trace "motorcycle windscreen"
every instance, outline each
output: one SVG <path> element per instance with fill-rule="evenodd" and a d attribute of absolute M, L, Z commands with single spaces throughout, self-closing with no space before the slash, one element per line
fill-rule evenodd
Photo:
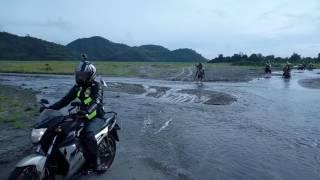
<path fill-rule="evenodd" d="M 37 119 L 35 126 L 35 128 L 49 128 L 56 125 L 58 123 L 62 121 L 64 117 L 62 113 L 60 111 L 49 109 L 45 109 L 39 116 Z"/>

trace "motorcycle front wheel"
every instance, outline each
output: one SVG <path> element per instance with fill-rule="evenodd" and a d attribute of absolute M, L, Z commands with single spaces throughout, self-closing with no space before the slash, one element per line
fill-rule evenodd
<path fill-rule="evenodd" d="M 104 141 L 101 142 L 99 146 L 99 155 L 101 163 L 105 165 L 109 169 L 112 164 L 116 154 L 116 141 L 111 136 L 107 136 L 104 140 Z"/>
<path fill-rule="evenodd" d="M 16 167 L 10 175 L 8 179 L 9 180 L 40 180 L 40 176 L 35 166 L 27 166 L 23 167 Z M 52 177 L 49 177 L 48 172 L 49 171 L 46 171 L 44 180 L 53 180 L 56 178 Z"/>
<path fill-rule="evenodd" d="M 35 166 L 27 166 L 25 167 L 19 167 L 15 168 L 11 174 L 8 179 L 11 180 L 40 180 L 40 177 Z"/>

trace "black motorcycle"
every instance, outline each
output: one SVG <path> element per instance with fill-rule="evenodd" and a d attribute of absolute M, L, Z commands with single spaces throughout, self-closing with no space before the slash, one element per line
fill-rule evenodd
<path fill-rule="evenodd" d="M 315 69 L 314 65 L 311 63 L 309 63 L 307 68 L 308 68 L 309 71 L 313 71 L 311 70 Z"/>
<path fill-rule="evenodd" d="M 195 75 L 194 79 L 198 82 L 202 82 L 203 81 L 205 77 L 205 73 L 204 69 L 198 69 Z"/>
<path fill-rule="evenodd" d="M 283 78 L 287 79 L 291 78 L 291 75 L 290 70 L 284 70 L 283 73 Z"/>
<path fill-rule="evenodd" d="M 272 73 L 271 68 L 271 66 L 270 65 L 266 65 L 265 68 L 265 73 L 267 74 L 271 74 Z"/>
<path fill-rule="evenodd" d="M 64 179 L 68 179 L 79 173 L 86 163 L 83 155 L 84 149 L 80 140 L 81 132 L 84 127 L 84 123 L 77 113 L 70 113 L 80 106 L 80 103 L 75 102 L 71 104 L 72 108 L 69 111 L 69 115 L 65 116 L 59 111 L 48 109 L 44 110 L 39 116 L 38 121 L 34 126 L 31 133 L 31 139 L 34 146 L 34 153 L 26 157 L 17 164 L 14 170 L 10 175 L 9 180 L 44 180 L 53 180 L 59 177 L 63 177 Z M 99 158 L 101 163 L 108 168 L 112 165 L 116 152 L 116 141 L 119 141 L 117 132 L 120 128 L 117 123 L 117 112 L 107 112 L 105 118 L 97 119 L 102 121 L 102 125 L 100 131 L 95 136 L 98 144 Z M 41 103 L 42 105 L 50 103 L 42 98 Z"/>
<path fill-rule="evenodd" d="M 297 68 L 299 70 L 305 70 L 306 68 L 306 64 L 299 64 Z"/>

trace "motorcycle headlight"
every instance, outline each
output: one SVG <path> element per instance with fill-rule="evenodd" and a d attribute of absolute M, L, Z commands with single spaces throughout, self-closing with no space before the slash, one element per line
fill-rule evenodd
<path fill-rule="evenodd" d="M 48 128 L 42 128 L 40 129 L 32 129 L 31 135 L 31 139 L 32 143 L 38 143 L 41 139 L 47 129 Z"/>

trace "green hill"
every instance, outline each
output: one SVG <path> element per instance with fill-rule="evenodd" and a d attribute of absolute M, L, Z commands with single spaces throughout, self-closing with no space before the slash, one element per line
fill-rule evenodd
<path fill-rule="evenodd" d="M 8 60 L 70 60 L 77 59 L 77 54 L 69 50 L 63 46 L 50 42 L 39 39 L 32 37 L 22 37 L 8 33 L 0 32 L 0 59 Z"/>
<path fill-rule="evenodd" d="M 66 46 L 71 50 L 79 53 L 86 52 L 91 59 L 96 60 L 135 61 L 169 61 L 184 62 L 205 61 L 206 59 L 196 52 L 190 49 L 180 49 L 171 51 L 161 46 L 155 45 L 147 45 L 131 47 L 123 44 L 115 43 L 101 37 L 93 36 L 95 37 L 78 39 L 74 41 Z"/>
<path fill-rule="evenodd" d="M 172 51 L 159 45 L 147 45 L 130 47 L 128 45 L 112 42 L 102 37 L 96 36 L 89 38 L 82 38 L 74 41 L 65 46 L 28 36 L 24 37 L 19 36 L 4 32 L 0 32 L 0 60 L 78 60 L 81 53 L 87 53 L 90 60 L 113 61 L 143 61 L 154 62 L 159 61 L 188 62 L 203 61 L 207 60 L 195 51 L 190 49 L 179 49 Z"/>

